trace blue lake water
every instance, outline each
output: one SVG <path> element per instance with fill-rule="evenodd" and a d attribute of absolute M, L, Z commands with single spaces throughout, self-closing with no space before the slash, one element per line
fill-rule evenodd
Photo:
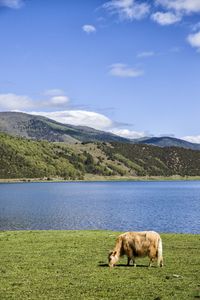
<path fill-rule="evenodd" d="M 160 232 L 200 233 L 200 182 L 196 181 L 175 181 L 171 182 L 78 182 L 56 183 L 28 183 L 0 184 L 0 230 L 4 230 L 67 229 L 105 229 L 122 231 L 151 230 L 156 230 Z"/>

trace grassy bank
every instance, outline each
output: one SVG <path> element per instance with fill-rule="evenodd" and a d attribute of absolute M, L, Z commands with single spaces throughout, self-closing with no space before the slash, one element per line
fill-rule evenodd
<path fill-rule="evenodd" d="M 86 174 L 83 180 L 65 180 L 62 178 L 56 177 L 58 178 L 16 178 L 4 179 L 0 179 L 0 183 L 8 183 L 29 182 L 74 182 L 79 182 L 92 181 L 90 182 L 97 181 L 184 181 L 200 181 L 200 176 L 184 176 L 186 177 L 180 176 L 167 176 L 169 177 L 161 176 L 104 176 L 98 175 Z"/>
<path fill-rule="evenodd" d="M 113 248 L 117 234 L 119 233 L 107 231 L 15 231 L 0 232 L 0 299 L 43 299 L 132 299 L 194 299 L 200 296 L 200 263 L 199 259 L 200 255 L 200 235 L 166 234 L 162 234 L 164 250 L 164 268 L 147 268 L 148 262 L 146 258 L 138 261 L 138 267 L 125 267 L 126 259 L 121 259 L 117 267 L 110 269 L 107 266 L 107 251 Z"/>

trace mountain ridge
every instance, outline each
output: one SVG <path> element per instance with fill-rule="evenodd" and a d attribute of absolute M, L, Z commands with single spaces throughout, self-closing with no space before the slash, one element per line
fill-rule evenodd
<path fill-rule="evenodd" d="M 180 139 L 173 137 L 164 136 L 162 137 L 146 137 L 142 139 L 138 140 L 134 140 L 132 141 L 136 144 L 143 144 L 152 145 L 160 147 L 180 147 L 188 149 L 196 150 L 200 150 L 200 144 L 197 144 L 193 143 Z"/>
<path fill-rule="evenodd" d="M 178 147 L 195 150 L 200 150 L 200 144 L 191 143 L 184 140 L 172 137 L 147 137 L 140 139 L 130 139 L 122 137 L 112 133 L 100 130 L 85 126 L 77 126 L 68 124 L 64 124 L 43 116 L 29 114 L 21 112 L 8 112 L 0 112 L 0 131 L 14 136 L 19 136 L 35 140 L 46 140 L 50 142 L 65 142 L 70 144 L 84 142 L 117 142 L 137 144 L 144 144 L 156 146 L 161 147 Z"/>
<path fill-rule="evenodd" d="M 14 136 L 19 136 L 32 139 L 41 140 L 45 140 L 53 142 L 66 142 L 73 143 L 77 142 L 100 141 L 114 141 L 129 142 L 129 140 L 111 133 L 94 129 L 89 127 L 83 126 L 78 126 L 60 123 L 56 121 L 46 117 L 19 112 L 0 112 L 0 131 L 6 133 L 10 134 Z"/>

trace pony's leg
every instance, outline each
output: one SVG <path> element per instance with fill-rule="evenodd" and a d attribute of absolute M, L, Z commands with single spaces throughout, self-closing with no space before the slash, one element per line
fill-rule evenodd
<path fill-rule="evenodd" d="M 132 257 L 133 265 L 135 268 L 136 266 L 136 262 L 134 256 Z"/>
<path fill-rule="evenodd" d="M 150 258 L 149 267 L 150 268 L 151 267 L 153 262 L 154 262 L 154 258 Z"/>
<path fill-rule="evenodd" d="M 131 261 L 131 257 L 128 256 L 127 265 L 128 266 L 129 266 Z"/>
<path fill-rule="evenodd" d="M 149 255 L 148 255 L 150 259 L 149 266 L 150 268 L 152 265 L 152 264 L 154 261 L 156 257 L 156 253 L 157 255 L 155 248 L 151 248 L 150 251 Z"/>

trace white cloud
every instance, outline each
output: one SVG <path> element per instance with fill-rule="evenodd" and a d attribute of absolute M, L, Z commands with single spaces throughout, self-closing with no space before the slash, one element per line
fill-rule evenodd
<path fill-rule="evenodd" d="M 176 23 L 180 21 L 182 17 L 179 15 L 175 14 L 171 12 L 157 12 L 153 14 L 152 13 L 151 18 L 152 20 L 163 26 L 168 25 L 170 25 Z"/>
<path fill-rule="evenodd" d="M 96 28 L 92 25 L 87 24 L 82 26 L 82 30 L 88 34 L 93 33 L 94 33 L 96 32 Z"/>
<path fill-rule="evenodd" d="M 127 20 L 132 21 L 136 19 L 137 20 L 139 20 L 143 18 L 148 14 L 150 10 L 150 6 L 147 3 L 143 2 L 137 2 L 134 0 L 113 0 L 106 2 L 103 6 L 103 8 L 107 10 L 112 14 L 117 14 L 121 20 Z"/>
<path fill-rule="evenodd" d="M 141 52 L 137 54 L 137 57 L 140 58 L 144 58 L 151 57 L 155 55 L 155 52 L 151 51 L 143 51 L 145 52 Z"/>
<path fill-rule="evenodd" d="M 19 95 L 12 93 L 9 93 L 5 94 L 0 94 L 0 110 L 20 110 L 37 109 L 46 108 L 50 109 L 53 108 L 60 107 L 64 108 L 69 103 L 70 99 L 65 95 L 59 95 L 48 97 L 48 99 L 36 100 L 31 99 L 29 96 L 23 95 Z"/>
<path fill-rule="evenodd" d="M 34 103 L 33 103 L 32 99 L 25 95 L 18 95 L 11 93 L 7 93 L 9 94 L 0 94 L 0 109 L 3 110 L 14 110 L 29 109 L 34 107 Z"/>
<path fill-rule="evenodd" d="M 54 120 L 61 123 L 74 125 L 81 126 L 87 126 L 100 130 L 105 130 L 112 126 L 112 121 L 107 117 L 101 114 L 94 112 L 90 111 L 78 110 L 68 110 L 64 111 L 46 112 L 31 112 L 31 114 L 33 114 L 45 116 Z"/>
<path fill-rule="evenodd" d="M 166 9 L 170 9 L 174 10 L 183 14 L 187 14 L 200 12 L 200 0 L 155 0 L 155 3 L 159 5 L 160 5 Z"/>
<path fill-rule="evenodd" d="M 56 106 L 59 105 L 63 105 L 68 103 L 69 101 L 69 97 L 65 96 L 54 96 L 50 99 L 49 103 Z"/>
<path fill-rule="evenodd" d="M 6 7 L 14 9 L 18 9 L 19 8 L 23 5 L 23 1 L 21 0 L 0 0 L 0 7 L 3 6 L 1 7 Z"/>
<path fill-rule="evenodd" d="M 146 136 L 145 132 L 139 132 L 127 129 L 122 129 L 114 128 L 109 131 L 117 135 L 127 138 L 133 139 L 137 139 L 142 138 Z"/>
<path fill-rule="evenodd" d="M 197 48 L 199 52 L 200 50 L 200 30 L 199 32 L 192 34 L 188 35 L 187 40 L 189 44 L 193 47 Z"/>
<path fill-rule="evenodd" d="M 48 107 L 52 106 L 54 107 L 63 106 L 69 103 L 70 100 L 68 96 L 66 96 L 63 90 L 59 89 L 49 89 L 44 92 L 44 96 L 47 96 L 51 98 L 47 99 L 49 100 L 43 101 L 42 100 L 41 107 L 44 106 Z"/>
<path fill-rule="evenodd" d="M 196 143 L 200 144 L 200 135 L 196 136 L 186 136 L 182 138 L 182 139 L 192 143 Z"/>
<path fill-rule="evenodd" d="M 113 63 L 110 67 L 109 74 L 113 76 L 122 77 L 138 77 L 143 75 L 145 73 L 141 70 L 137 69 L 128 67 L 126 64 L 118 63 L 114 64 Z"/>

